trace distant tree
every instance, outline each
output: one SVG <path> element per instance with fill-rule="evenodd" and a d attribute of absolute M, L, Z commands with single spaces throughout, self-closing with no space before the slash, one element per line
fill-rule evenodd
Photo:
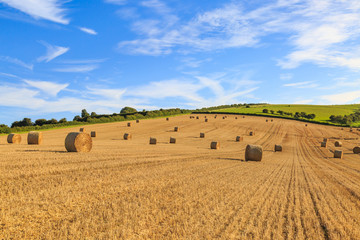
<path fill-rule="evenodd" d="M 264 113 L 268 113 L 270 111 L 267 109 L 263 109 L 262 112 Z"/>
<path fill-rule="evenodd" d="M 280 110 L 278 110 L 277 113 L 281 115 L 285 114 L 284 113 L 284 111 Z"/>
<path fill-rule="evenodd" d="M 53 118 L 49 120 L 48 119 L 47 124 L 56 124 L 59 122 L 55 119 Z"/>
<path fill-rule="evenodd" d="M 250 105 L 246 105 L 246 108 L 250 108 Z"/>
<path fill-rule="evenodd" d="M 86 118 L 90 116 L 90 115 L 87 111 L 86 109 L 82 109 L 81 116 L 82 118 Z"/>
<path fill-rule="evenodd" d="M 59 120 L 59 123 L 66 123 L 67 121 L 67 119 L 65 118 L 63 118 Z"/>
<path fill-rule="evenodd" d="M 25 118 L 21 121 L 17 121 L 13 122 L 11 126 L 12 128 L 15 127 L 33 126 L 33 124 L 30 118 Z"/>
<path fill-rule="evenodd" d="M 131 113 L 135 113 L 138 111 L 134 108 L 130 107 L 125 107 L 121 109 L 120 113 L 123 114 Z"/>
<path fill-rule="evenodd" d="M 35 121 L 35 125 L 40 126 L 44 125 L 45 123 L 46 125 L 47 120 L 45 119 L 38 119 L 36 120 Z"/>
<path fill-rule="evenodd" d="M 78 115 L 76 115 L 73 119 L 73 121 L 81 121 L 81 117 Z"/>
<path fill-rule="evenodd" d="M 271 114 L 274 114 L 274 110 L 270 110 Z"/>
<path fill-rule="evenodd" d="M 96 112 L 91 112 L 91 117 L 96 117 L 97 116 Z"/>

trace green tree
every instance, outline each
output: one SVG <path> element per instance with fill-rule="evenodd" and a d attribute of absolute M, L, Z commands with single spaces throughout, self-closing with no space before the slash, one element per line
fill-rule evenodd
<path fill-rule="evenodd" d="M 268 113 L 270 111 L 267 109 L 263 109 L 262 113 L 263 112 L 264 113 Z"/>
<path fill-rule="evenodd" d="M 35 125 L 40 126 L 44 125 L 45 123 L 46 125 L 47 120 L 45 119 L 38 119 L 35 121 Z"/>
<path fill-rule="evenodd" d="M 82 109 L 81 113 L 81 117 L 84 118 L 86 118 L 90 116 L 90 115 L 87 111 L 86 109 Z"/>
<path fill-rule="evenodd" d="M 130 107 L 125 107 L 121 109 L 120 113 L 123 114 L 131 113 L 135 113 L 138 111 L 134 108 Z"/>

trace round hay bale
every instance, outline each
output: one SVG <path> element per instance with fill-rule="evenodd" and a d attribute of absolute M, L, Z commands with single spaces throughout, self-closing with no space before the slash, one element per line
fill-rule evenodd
<path fill-rule="evenodd" d="M 27 140 L 28 144 L 35 144 L 37 145 L 42 144 L 42 132 L 40 132 L 32 131 L 28 133 Z"/>
<path fill-rule="evenodd" d="M 254 136 L 256 134 L 252 131 L 250 131 L 249 134 L 249 136 Z"/>
<path fill-rule="evenodd" d="M 96 137 L 96 131 L 91 131 L 91 137 Z"/>
<path fill-rule="evenodd" d="M 65 147 L 68 152 L 90 152 L 92 148 L 92 140 L 90 135 L 86 133 L 82 132 L 72 132 L 68 134 L 65 140 Z"/>
<path fill-rule="evenodd" d="M 179 127 L 174 127 L 174 131 L 177 132 L 179 131 Z"/>
<path fill-rule="evenodd" d="M 327 142 L 321 142 L 321 147 L 325 147 L 326 149 L 327 145 Z"/>
<path fill-rule="evenodd" d="M 258 145 L 254 145 L 248 144 L 245 151 L 245 161 L 260 161 L 262 160 L 263 150 L 262 146 Z"/>
<path fill-rule="evenodd" d="M 197 119 L 199 119 L 198 115 L 196 118 Z"/>
<path fill-rule="evenodd" d="M 282 146 L 280 145 L 275 145 L 274 150 L 276 152 L 282 152 Z"/>
<path fill-rule="evenodd" d="M 238 119 L 236 116 L 235 119 Z"/>
<path fill-rule="evenodd" d="M 80 128 L 79 131 L 81 132 L 85 132 L 85 128 Z"/>
<path fill-rule="evenodd" d="M 139 123 L 139 120 L 137 118 L 136 123 Z"/>
<path fill-rule="evenodd" d="M 169 121 L 169 118 L 166 118 L 166 121 Z"/>
<path fill-rule="evenodd" d="M 175 144 L 176 142 L 176 138 L 170 137 L 170 142 L 171 144 Z"/>
<path fill-rule="evenodd" d="M 271 122 L 273 122 L 273 119 L 271 119 Z"/>
<path fill-rule="evenodd" d="M 213 149 L 219 149 L 220 147 L 220 142 L 214 142 L 216 141 L 212 142 L 211 141 L 210 148 Z"/>
<path fill-rule="evenodd" d="M 208 122 L 208 119 L 206 117 L 205 122 Z"/>
<path fill-rule="evenodd" d="M 242 117 L 245 118 L 245 116 Z"/>
<path fill-rule="evenodd" d="M 205 133 L 200 133 L 200 138 L 205 138 Z"/>
<path fill-rule="evenodd" d="M 129 133 L 125 133 L 123 137 L 125 139 L 123 140 L 128 140 L 132 139 L 132 135 Z"/>
<path fill-rule="evenodd" d="M 338 141 L 335 141 L 334 145 L 336 146 L 334 147 L 341 147 L 342 146 L 342 142 Z"/>
<path fill-rule="evenodd" d="M 266 122 L 268 122 L 268 119 L 266 119 Z"/>
<path fill-rule="evenodd" d="M 243 141 L 243 137 L 239 136 L 236 137 L 236 142 L 240 142 Z"/>
<path fill-rule="evenodd" d="M 344 130 L 344 128 L 341 128 L 341 130 Z"/>
<path fill-rule="evenodd" d="M 327 142 L 329 140 L 327 138 L 323 138 L 323 142 Z"/>
<path fill-rule="evenodd" d="M 14 134 L 12 133 L 8 135 L 7 140 L 8 143 L 19 144 L 21 141 L 21 135 L 17 134 Z"/>
<path fill-rule="evenodd" d="M 223 116 L 222 119 L 225 119 L 225 116 Z"/>
<path fill-rule="evenodd" d="M 334 158 L 338 158 L 342 159 L 343 157 L 343 151 L 341 150 L 335 150 L 334 153 Z"/>
<path fill-rule="evenodd" d="M 305 128 L 306 127 L 309 125 L 305 124 Z"/>
<path fill-rule="evenodd" d="M 353 153 L 358 154 L 360 153 L 360 147 L 358 146 L 357 146 L 353 148 Z"/>
<path fill-rule="evenodd" d="M 153 145 L 156 145 L 157 141 L 157 139 L 155 138 L 150 137 L 150 139 L 149 143 Z"/>
<path fill-rule="evenodd" d="M 129 123 L 131 122 L 127 123 L 127 127 L 131 127 L 131 123 Z"/>

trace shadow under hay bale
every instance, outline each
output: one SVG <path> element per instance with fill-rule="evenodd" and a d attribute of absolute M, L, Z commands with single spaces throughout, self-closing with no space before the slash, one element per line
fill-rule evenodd
<path fill-rule="evenodd" d="M 174 127 L 174 132 L 179 132 L 179 127 Z"/>
<path fill-rule="evenodd" d="M 65 140 L 65 147 L 68 152 L 90 152 L 92 148 L 92 140 L 89 134 L 82 132 L 72 132 L 68 134 Z"/>
<path fill-rule="evenodd" d="M 200 138 L 205 138 L 205 133 L 200 133 Z"/>
<path fill-rule="evenodd" d="M 251 131 L 249 132 L 249 136 L 254 136 L 255 134 L 255 132 Z"/>
<path fill-rule="evenodd" d="M 248 144 L 245 151 L 245 161 L 260 161 L 262 160 L 263 150 L 262 146 L 258 145 L 254 145 Z"/>
<path fill-rule="evenodd" d="M 210 148 L 213 149 L 219 149 L 220 147 L 220 142 L 217 142 L 213 141 L 212 143 L 211 141 Z"/>
<path fill-rule="evenodd" d="M 41 132 L 32 131 L 28 133 L 27 140 L 28 144 L 33 145 L 31 144 L 38 145 L 42 144 L 43 137 L 42 132 Z"/>
<path fill-rule="evenodd" d="M 17 134 L 14 134 L 12 133 L 8 135 L 7 140 L 8 143 L 16 144 L 20 144 L 21 140 L 21 135 Z"/>

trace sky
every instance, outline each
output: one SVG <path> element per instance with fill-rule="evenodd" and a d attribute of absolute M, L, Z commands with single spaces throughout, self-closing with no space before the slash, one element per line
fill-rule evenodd
<path fill-rule="evenodd" d="M 83 109 L 100 114 L 117 113 L 126 105 L 141 110 L 177 107 L 191 109 L 227 104 L 242 103 L 333 104 L 360 103 L 360 0 L 256 0 L 250 1 L 238 0 L 91 0 L 0 0 L 0 123 L 10 124 L 14 121 L 29 117 L 34 121 L 40 118 L 66 118 L 70 120 Z"/>

